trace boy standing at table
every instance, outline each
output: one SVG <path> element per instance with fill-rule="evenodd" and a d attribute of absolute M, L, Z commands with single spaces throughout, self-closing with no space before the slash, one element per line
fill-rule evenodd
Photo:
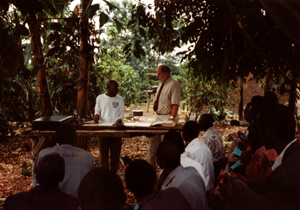
<path fill-rule="evenodd" d="M 124 117 L 124 102 L 122 97 L 117 95 L 118 91 L 118 83 L 114 80 L 109 80 L 106 85 L 107 85 L 107 93 L 102 94 L 97 97 L 96 102 L 94 116 L 94 123 L 111 123 L 116 124 L 122 121 Z M 116 172 L 118 168 L 122 142 L 120 137 L 101 137 L 99 140 L 100 162 L 100 166 L 109 169 L 108 159 L 109 157 L 109 153 L 110 151 L 111 165 L 111 170 Z"/>

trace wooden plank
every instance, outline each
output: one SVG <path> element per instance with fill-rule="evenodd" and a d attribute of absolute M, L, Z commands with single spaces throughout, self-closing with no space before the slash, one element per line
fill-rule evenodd
<path fill-rule="evenodd" d="M 77 135 L 80 136 L 87 136 L 108 137 L 123 137 L 128 138 L 136 136 L 148 136 L 148 137 L 156 135 L 164 135 L 170 130 L 158 130 L 154 129 L 150 130 L 111 130 L 105 129 L 107 130 L 77 130 Z M 38 131 L 40 130 L 30 130 L 23 132 L 20 137 L 25 137 L 31 138 L 35 137 L 48 136 L 54 136 L 56 135 L 56 131 L 44 130 Z"/>
<path fill-rule="evenodd" d="M 176 130 L 178 131 L 182 129 L 183 125 L 184 124 L 179 124 L 174 127 L 163 126 L 145 127 L 134 126 L 132 127 L 128 126 L 127 125 L 126 130 L 152 130 L 150 131 L 157 130 Z M 96 124 L 86 124 L 88 125 L 83 125 L 78 128 L 81 130 L 105 130 L 115 129 L 115 126 L 100 126 Z"/>

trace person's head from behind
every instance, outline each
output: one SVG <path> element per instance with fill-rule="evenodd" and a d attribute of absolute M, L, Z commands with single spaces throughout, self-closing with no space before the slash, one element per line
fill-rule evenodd
<path fill-rule="evenodd" d="M 214 120 L 212 115 L 210 114 L 202 114 L 200 117 L 199 121 L 200 131 L 205 131 L 209 129 L 209 128 L 213 126 Z"/>
<path fill-rule="evenodd" d="M 77 135 L 75 126 L 74 126 L 71 124 L 63 124 L 59 126 L 59 127 L 56 131 L 56 139 L 59 144 L 69 144 L 75 146 L 75 145 L 77 141 Z"/>
<path fill-rule="evenodd" d="M 171 141 L 162 141 L 164 142 L 160 142 L 157 148 L 156 153 L 157 160 L 159 167 L 163 169 L 170 168 L 168 169 L 173 169 L 180 165 L 180 158 L 181 154 L 177 144 Z"/>
<path fill-rule="evenodd" d="M 118 92 L 118 88 L 119 86 L 117 82 L 118 81 L 113 80 L 109 80 L 106 85 L 107 87 L 107 95 L 111 97 L 115 97 L 116 96 Z"/>
<path fill-rule="evenodd" d="M 295 121 L 293 113 L 287 106 L 277 104 L 272 106 L 266 107 L 262 110 L 253 124 L 253 136 L 258 143 L 262 146 L 264 145 L 268 150 L 272 148 L 276 150 L 279 155 L 287 144 L 292 141 L 295 137 Z"/>
<path fill-rule="evenodd" d="M 279 103 L 277 95 L 273 92 L 266 92 L 264 96 L 266 98 L 266 102 L 267 106 L 269 106 L 274 105 Z"/>
<path fill-rule="evenodd" d="M 175 143 L 178 147 L 180 151 L 180 153 L 183 153 L 185 148 L 184 142 L 182 137 L 180 133 L 176 131 L 172 130 L 171 130 L 167 132 L 163 139 L 163 141 L 171 141 Z"/>
<path fill-rule="evenodd" d="M 245 120 L 246 118 L 247 122 L 252 123 L 256 118 L 261 111 L 261 110 L 265 108 L 267 104 L 266 102 L 266 98 L 263 96 L 262 96 L 256 95 L 258 96 L 253 96 L 251 99 L 251 106 L 250 106 L 247 114 L 249 115 L 247 117 L 245 114 Z"/>
<path fill-rule="evenodd" d="M 252 121 L 251 120 L 250 116 L 250 112 L 252 105 L 252 103 L 250 102 L 248 103 L 247 104 L 245 108 L 244 109 L 244 113 L 243 111 L 244 115 L 244 119 L 248 122 Z"/>
<path fill-rule="evenodd" d="M 63 158 L 59 154 L 53 153 L 54 154 L 49 154 L 40 159 L 37 166 L 35 170 L 36 178 L 39 185 L 46 186 L 55 187 L 53 186 L 58 186 L 59 182 L 60 182 L 64 179 L 65 167 L 65 162 Z"/>
<path fill-rule="evenodd" d="M 119 176 L 115 173 L 107 169 L 98 167 L 94 168 L 85 175 L 80 184 L 78 188 L 78 198 L 81 206 L 83 210 L 90 209 L 122 209 L 122 207 L 125 203 L 126 199 L 122 182 Z"/>
<path fill-rule="evenodd" d="M 182 129 L 182 133 L 183 139 L 187 142 L 191 142 L 191 141 L 199 136 L 200 128 L 199 124 L 195 121 L 187 121 L 184 125 Z"/>
<path fill-rule="evenodd" d="M 141 159 L 136 159 L 131 162 L 128 166 L 125 171 L 125 177 L 126 185 L 127 189 L 131 191 L 135 196 L 138 201 L 139 201 L 146 195 L 152 192 L 154 188 L 154 186 L 156 182 L 156 173 L 152 165 L 146 161 Z"/>
<path fill-rule="evenodd" d="M 158 66 L 156 71 L 157 77 L 160 81 L 160 82 L 164 83 L 170 76 L 170 74 L 171 70 L 169 66 L 165 65 L 162 65 Z"/>

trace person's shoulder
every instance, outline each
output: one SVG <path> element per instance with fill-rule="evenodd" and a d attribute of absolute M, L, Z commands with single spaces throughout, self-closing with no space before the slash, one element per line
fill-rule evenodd
<path fill-rule="evenodd" d="M 123 97 L 119 95 L 116 95 L 116 98 L 120 100 L 123 100 Z"/>
<path fill-rule="evenodd" d="M 104 93 L 99 95 L 96 97 L 100 99 L 103 98 L 107 98 L 108 96 Z"/>
<path fill-rule="evenodd" d="M 78 198 L 75 197 L 69 194 L 65 193 L 61 191 L 59 193 L 60 197 L 61 195 L 61 200 L 64 200 L 64 202 L 62 206 L 61 207 L 68 209 L 78 209 L 79 207 L 79 203 Z"/>
<path fill-rule="evenodd" d="M 45 148 L 40 151 L 38 155 L 40 158 L 46 155 L 53 153 L 58 153 L 58 146 L 55 145 L 55 146 Z"/>
<path fill-rule="evenodd" d="M 207 143 L 205 143 L 199 139 L 198 138 L 197 144 L 198 148 L 197 146 L 197 153 L 199 153 L 203 155 L 212 154 L 212 153 L 210 149 L 206 144 Z"/>
<path fill-rule="evenodd" d="M 74 146 L 71 146 L 73 147 L 71 148 L 79 154 L 84 155 L 82 156 L 87 156 L 92 157 L 92 154 L 88 151 L 84 149 Z"/>
<path fill-rule="evenodd" d="M 191 175 L 195 173 L 198 173 L 199 174 L 195 168 L 191 166 L 189 167 L 184 168 L 184 170 L 183 170 L 186 174 L 190 174 Z"/>
<path fill-rule="evenodd" d="M 20 207 L 23 207 L 27 205 L 24 203 L 30 202 L 30 197 L 32 197 L 30 191 L 28 192 L 22 192 L 12 195 L 8 196 L 5 201 L 4 204 L 4 209 L 20 209 Z"/>
<path fill-rule="evenodd" d="M 12 195 L 8 196 L 5 201 L 7 203 L 13 202 L 17 200 L 20 200 L 26 197 L 27 197 L 27 195 L 31 192 L 22 192 Z"/>

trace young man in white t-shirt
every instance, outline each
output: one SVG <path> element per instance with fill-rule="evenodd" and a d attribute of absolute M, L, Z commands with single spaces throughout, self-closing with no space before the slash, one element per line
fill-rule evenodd
<path fill-rule="evenodd" d="M 94 115 L 94 119 L 95 123 L 111 123 L 116 124 L 122 121 L 124 117 L 124 102 L 122 96 L 117 96 L 118 90 L 118 83 L 114 80 L 109 80 L 107 83 L 107 93 L 99 95 L 96 100 L 95 110 Z M 118 167 L 121 149 L 121 138 L 115 137 L 103 137 L 99 139 L 100 162 L 100 166 L 109 169 L 108 161 L 109 155 L 110 150 L 111 164 L 111 170 L 115 172 L 117 171 Z"/>

